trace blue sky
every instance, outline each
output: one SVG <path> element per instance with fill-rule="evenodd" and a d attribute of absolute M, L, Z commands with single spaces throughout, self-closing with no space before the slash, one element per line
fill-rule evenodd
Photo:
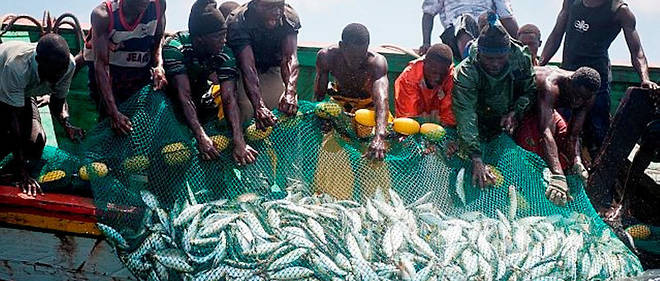
<path fill-rule="evenodd" d="M 365 24 L 371 31 L 373 45 L 394 44 L 404 47 L 415 48 L 421 44 L 421 0 L 289 0 L 288 2 L 299 12 L 303 27 L 300 33 L 299 42 L 313 42 L 334 43 L 338 41 L 342 29 L 347 23 L 358 22 Z M 0 14 L 13 13 L 25 13 L 41 17 L 44 9 L 49 9 L 53 15 L 69 11 L 77 14 L 82 22 L 89 22 L 89 12 L 101 1 L 95 0 L 69 0 L 59 1 L 37 0 L 25 0 L 7 1 L 0 6 Z M 627 0 L 637 17 L 637 24 L 648 59 L 653 65 L 660 66 L 660 38 L 656 29 L 660 26 L 660 5 L 657 0 Z M 512 0 L 514 12 L 520 24 L 534 23 L 540 27 L 544 38 L 551 32 L 562 0 Z M 186 29 L 189 9 L 194 0 L 169 0 L 168 5 L 168 30 L 175 31 Z M 622 34 L 611 47 L 610 54 L 614 62 L 629 64 L 630 58 Z M 442 29 L 437 19 L 433 37 L 436 41 Z M 557 54 L 554 59 L 559 59 L 561 55 Z M 238 0 L 243 3 L 248 1 Z"/>

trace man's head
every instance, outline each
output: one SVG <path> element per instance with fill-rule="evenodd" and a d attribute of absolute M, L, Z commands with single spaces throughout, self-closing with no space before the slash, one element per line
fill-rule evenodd
<path fill-rule="evenodd" d="M 193 5 L 189 18 L 189 30 L 193 43 L 193 47 L 199 55 L 215 55 L 221 53 L 222 50 L 226 41 L 227 28 L 225 19 L 221 13 L 216 7 L 216 2 L 213 0 L 197 0 Z"/>
<path fill-rule="evenodd" d="M 423 70 L 426 83 L 429 88 L 434 88 L 440 85 L 445 78 L 449 74 L 449 70 L 452 63 L 453 54 L 450 47 L 441 43 L 440 44 L 436 44 L 430 47 L 424 58 L 424 66 Z"/>
<path fill-rule="evenodd" d="M 542 43 L 541 38 L 541 34 L 540 29 L 536 26 L 532 24 L 526 24 L 519 28 L 518 32 L 517 37 L 521 42 L 529 48 L 533 56 L 537 56 L 539 49 Z"/>
<path fill-rule="evenodd" d="M 70 50 L 65 39 L 59 35 L 55 34 L 48 34 L 39 39 L 36 49 L 36 59 L 38 66 L 38 72 L 40 79 L 55 84 L 63 77 L 67 71 L 70 63 Z"/>
<path fill-rule="evenodd" d="M 225 19 L 229 19 L 228 18 L 232 11 L 239 7 L 241 5 L 236 2 L 232 1 L 226 1 L 222 3 L 221 4 L 219 7 L 220 12 L 221 12 Z"/>
<path fill-rule="evenodd" d="M 364 25 L 357 23 L 351 23 L 344 28 L 342 34 L 341 41 L 339 42 L 339 46 L 346 61 L 350 68 L 354 65 L 359 65 L 367 59 L 368 55 L 368 48 L 370 41 L 370 37 L 368 29 Z"/>
<path fill-rule="evenodd" d="M 264 26 L 268 29 L 273 29 L 282 24 L 282 20 L 284 16 L 285 4 L 285 0 L 252 0 L 257 14 L 260 18 Z"/>
<path fill-rule="evenodd" d="M 575 108 L 581 107 L 585 105 L 595 94 L 599 90 L 601 86 L 601 78 L 599 73 L 595 70 L 591 68 L 587 67 L 581 67 L 571 75 L 570 79 L 571 83 L 571 105 Z"/>
<path fill-rule="evenodd" d="M 492 14 L 489 17 L 489 24 L 483 29 L 477 41 L 478 53 L 478 60 L 480 65 L 484 71 L 493 76 L 501 74 L 508 64 L 511 47 L 511 38 L 504 28 L 500 25 L 494 22 Z"/>

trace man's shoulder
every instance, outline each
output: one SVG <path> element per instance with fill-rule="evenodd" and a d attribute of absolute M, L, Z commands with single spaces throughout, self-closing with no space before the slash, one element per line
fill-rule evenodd
<path fill-rule="evenodd" d="M 178 60 L 183 59 L 184 55 L 184 49 L 191 46 L 189 35 L 185 32 L 179 32 L 174 35 L 166 39 L 163 45 L 163 58 L 167 60 Z"/>
<path fill-rule="evenodd" d="M 20 71 L 21 69 L 25 70 L 28 66 L 33 54 L 36 52 L 36 43 L 32 43 L 19 41 L 11 41 L 0 44 L 0 57 L 3 61 L 1 62 L 4 67 L 11 66 L 12 72 L 13 70 Z"/>
<path fill-rule="evenodd" d="M 370 64 L 374 64 L 379 65 L 377 64 L 387 63 L 387 58 L 383 55 L 375 51 L 371 51 L 370 49 L 369 54 L 369 60 Z"/>
<path fill-rule="evenodd" d="M 173 35 L 167 37 L 163 45 L 165 47 L 177 49 L 181 49 L 187 46 L 191 46 L 192 41 L 188 32 L 186 31 L 181 31 L 179 32 L 178 32 Z"/>
<path fill-rule="evenodd" d="M 531 54 L 528 48 L 518 41 L 516 40 L 512 40 L 511 49 L 511 57 L 512 67 L 515 69 L 526 69 L 533 70 L 532 63 L 532 59 Z"/>
<path fill-rule="evenodd" d="M 248 10 L 248 3 L 247 3 L 240 6 L 231 12 L 227 19 L 227 25 L 230 27 L 243 24 L 246 20 L 245 15 Z"/>
<path fill-rule="evenodd" d="M 301 28 L 301 25 L 299 16 L 297 12 L 291 5 L 287 4 L 286 4 L 284 12 L 285 18 L 287 22 L 293 29 L 297 30 Z"/>

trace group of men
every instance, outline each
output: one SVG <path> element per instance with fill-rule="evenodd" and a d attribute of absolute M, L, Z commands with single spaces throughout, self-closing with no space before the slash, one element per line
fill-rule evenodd
<path fill-rule="evenodd" d="M 540 30 L 531 24 L 518 27 L 508 0 L 478 0 L 466 1 L 424 0 L 423 44 L 420 50 L 422 57 L 412 60 L 394 83 L 395 116 L 419 119 L 458 128 L 458 155 L 471 159 L 473 184 L 484 187 L 495 181 L 495 174 L 483 163 L 480 143 L 490 140 L 504 132 L 512 135 L 519 145 L 540 155 L 553 172 L 545 195 L 555 204 L 562 205 L 571 199 L 565 175 L 569 172 L 589 176 L 581 160 L 580 137 L 585 123 L 584 137 L 595 154 L 609 125 L 609 60 L 606 51 L 618 33 L 623 30 L 643 87 L 657 89 L 657 85 L 649 80 L 647 63 L 635 27 L 635 17 L 621 0 L 566 0 L 540 58 L 537 54 L 541 44 Z M 283 0 L 253 0 L 243 5 L 227 1 L 218 6 L 214 0 L 197 0 L 191 10 L 187 30 L 165 38 L 165 0 L 109 0 L 93 10 L 91 37 L 84 52 L 85 60 L 90 67 L 90 91 L 103 118 L 109 118 L 114 131 L 119 135 L 130 134 L 133 124 L 118 109 L 121 104 L 150 82 L 155 89 L 163 89 L 179 108 L 183 119 L 195 136 L 202 159 L 218 158 L 218 152 L 200 124 L 215 116 L 226 118 L 233 136 L 233 157 L 240 166 L 255 162 L 258 153 L 243 140 L 242 124 L 252 120 L 262 130 L 275 125 L 277 120 L 272 110 L 277 109 L 287 115 L 296 115 L 298 105 L 296 92 L 299 69 L 297 57 L 297 35 L 301 25 L 296 11 Z M 35 111 L 34 96 L 52 93 L 51 109 L 73 139 L 83 133 L 69 124 L 64 100 L 72 75 L 73 60 L 60 36 L 44 36 L 37 44 L 0 44 L 0 76 L 0 106 L 7 109 L 0 113 L 8 115 L 0 133 L 29 137 L 31 141 L 15 141 L 11 151 L 24 163 L 39 156 L 25 154 L 34 143 L 33 116 Z M 388 67 L 386 57 L 369 49 L 370 38 L 368 29 L 363 24 L 353 23 L 344 27 L 339 44 L 318 51 L 314 95 L 319 102 L 328 95 L 347 112 L 370 108 L 376 112 L 376 126 L 366 154 L 372 159 L 384 159 L 386 154 L 385 138 L 389 116 Z M 441 37 L 444 43 L 431 45 L 430 35 L 436 13 L 440 16 L 445 31 Z M 40 186 L 28 175 L 26 167 L 17 183 L 26 193 L 35 194 Z M 545 66 L 557 50 L 565 34 L 563 68 Z M 220 91 L 208 94 L 210 84 L 220 85 Z M 451 155 L 456 150 L 454 144 L 447 148 Z M 28 72 L 30 78 L 18 77 Z"/>

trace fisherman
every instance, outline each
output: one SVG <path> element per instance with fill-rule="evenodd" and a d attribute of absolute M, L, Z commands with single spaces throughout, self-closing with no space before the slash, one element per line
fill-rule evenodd
<path fill-rule="evenodd" d="M 518 30 L 518 34 L 517 38 L 523 45 L 527 46 L 532 56 L 534 66 L 538 66 L 539 62 L 538 51 L 542 44 L 541 36 L 541 32 L 539 28 L 535 25 L 531 24 L 525 24 Z"/>
<path fill-rule="evenodd" d="M 471 158 L 473 164 L 472 179 L 473 184 L 477 184 L 482 188 L 495 182 L 496 178 L 493 172 L 489 170 L 483 162 L 480 147 L 480 141 L 488 141 L 501 134 L 503 130 L 509 134 L 513 133 L 517 122 L 535 101 L 536 93 L 536 86 L 534 80 L 534 74 L 530 55 L 524 51 L 524 47 L 512 39 L 503 27 L 491 20 L 488 26 L 483 29 L 476 45 L 472 46 L 469 57 L 459 64 L 455 70 L 452 107 L 456 118 L 459 139 L 460 155 Z"/>
<path fill-rule="evenodd" d="M 233 158 L 240 165 L 252 164 L 255 160 L 258 153 L 244 142 L 242 129 L 237 101 L 236 84 L 239 75 L 235 65 L 235 59 L 230 49 L 223 47 L 226 41 L 227 29 L 225 19 L 217 8 L 215 0 L 197 0 L 192 7 L 188 23 L 189 31 L 179 32 L 172 37 L 167 39 L 163 48 L 164 69 L 166 70 L 167 80 L 172 84 L 168 88 L 168 93 L 173 100 L 178 101 L 188 126 L 193 132 L 203 159 L 207 160 L 216 159 L 220 155 L 212 141 L 202 127 L 200 121 L 209 120 L 216 115 L 221 118 L 226 118 L 231 129 L 234 143 Z M 211 97 L 204 103 L 204 95 L 209 89 L 209 81 L 216 85 L 220 85 L 220 96 L 221 104 L 216 105 Z"/>
<path fill-rule="evenodd" d="M 626 3 L 620 0 L 564 0 L 563 6 L 560 12 L 555 26 L 548 39 L 542 54 L 540 65 L 546 65 L 558 50 L 565 35 L 565 38 L 561 68 L 573 71 L 586 65 L 598 71 L 601 77 L 602 85 L 596 96 L 594 105 L 588 116 L 584 140 L 586 146 L 589 151 L 591 158 L 595 158 L 601 146 L 610 125 L 610 63 L 608 53 L 608 49 L 619 33 L 623 30 L 632 59 L 632 64 L 641 78 L 641 84 L 642 88 L 658 89 L 658 85 L 650 80 L 647 62 L 636 27 L 636 18 Z"/>
<path fill-rule="evenodd" d="M 102 118 L 109 117 L 112 128 L 117 134 L 127 135 L 132 131 L 132 125 L 129 118 L 118 110 L 118 106 L 129 98 L 153 80 L 154 90 L 163 89 L 167 82 L 162 61 L 162 41 L 165 28 L 165 14 L 166 4 L 165 0 L 110 0 L 101 4 L 94 9 L 91 16 L 91 42 L 86 43 L 85 58 L 89 65 L 89 82 L 90 94 L 96 103 Z"/>
<path fill-rule="evenodd" d="M 424 122 L 430 122 L 437 123 L 443 126 L 455 127 L 456 122 L 451 108 L 452 104 L 453 74 L 454 76 L 453 56 L 451 48 L 447 45 L 440 43 L 432 46 L 422 58 L 411 61 L 408 65 L 396 80 L 395 85 L 395 114 L 397 118 L 405 117 L 421 119 Z"/>
<path fill-rule="evenodd" d="M 241 5 L 234 1 L 225 1 L 220 4 L 219 9 L 226 21 L 228 19 L 232 11 L 233 11 Z"/>
<path fill-rule="evenodd" d="M 582 162 L 580 155 L 580 137 L 585 119 L 595 100 L 595 94 L 600 87 L 600 75 L 594 69 L 583 67 L 574 72 L 548 66 L 535 68 L 536 75 L 537 99 L 536 110 L 530 110 L 524 118 L 515 135 L 516 142 L 525 149 L 535 153 L 543 158 L 549 167 L 555 183 L 558 188 L 550 190 L 545 195 L 557 205 L 562 206 L 571 199 L 564 171 L 580 175 L 585 183 L 588 178 L 588 174 Z M 572 117 L 568 125 L 556 110 L 558 108 L 570 108 Z"/>
<path fill-rule="evenodd" d="M 444 43 L 451 47 L 456 60 L 461 61 L 465 56 L 464 51 L 468 42 L 478 37 L 481 29 L 477 29 L 477 18 L 483 13 L 489 11 L 495 11 L 501 20 L 501 22 L 512 37 L 517 35 L 518 26 L 512 10 L 510 0 L 424 0 L 422 5 L 423 15 L 422 21 L 423 43 L 419 50 L 420 55 L 424 55 L 431 45 L 431 35 L 433 28 L 435 15 L 439 15 L 441 23 L 444 27 L 444 31 L 440 37 Z"/>
<path fill-rule="evenodd" d="M 386 58 L 378 53 L 369 50 L 370 37 L 368 29 L 364 25 L 357 23 L 352 23 L 343 28 L 341 40 L 337 45 L 322 49 L 318 52 L 316 64 L 316 75 L 314 89 L 317 101 L 323 101 L 327 92 L 336 103 L 342 104 L 345 112 L 353 113 L 360 109 L 372 109 L 376 111 L 376 120 L 375 133 L 367 152 L 367 156 L 373 159 L 384 159 L 386 150 L 385 145 L 386 128 L 389 114 L 388 97 L 388 91 L 389 83 L 387 75 L 388 67 Z M 328 88 L 329 75 L 333 76 L 335 80 L 331 88 Z"/>
<path fill-rule="evenodd" d="M 41 158 L 46 141 L 46 136 L 43 130 L 39 112 L 36 101 L 36 97 L 51 94 L 49 106 L 52 116 L 64 128 L 67 135 L 71 140 L 77 141 L 84 136 L 84 131 L 72 125 L 69 120 L 68 106 L 66 100 L 75 69 L 75 62 L 66 41 L 60 35 L 52 34 L 46 34 L 37 43 L 15 42 L 7 42 L 0 45 L 0 116 L 0 159 L 4 159 L 9 153 L 13 154 L 12 172 L 13 180 L 24 193 L 33 196 L 44 193 L 37 181 L 30 176 L 31 172 Z"/>
<path fill-rule="evenodd" d="M 286 115 L 296 114 L 298 108 L 297 85 L 299 70 L 297 55 L 297 35 L 301 25 L 296 11 L 283 0 L 252 0 L 232 12 L 228 20 L 228 43 L 237 57 L 242 78 L 239 82 L 238 91 L 242 122 L 248 121 L 254 117 L 257 128 L 264 130 L 268 127 L 275 125 L 277 120 L 271 110 L 277 108 Z"/>

